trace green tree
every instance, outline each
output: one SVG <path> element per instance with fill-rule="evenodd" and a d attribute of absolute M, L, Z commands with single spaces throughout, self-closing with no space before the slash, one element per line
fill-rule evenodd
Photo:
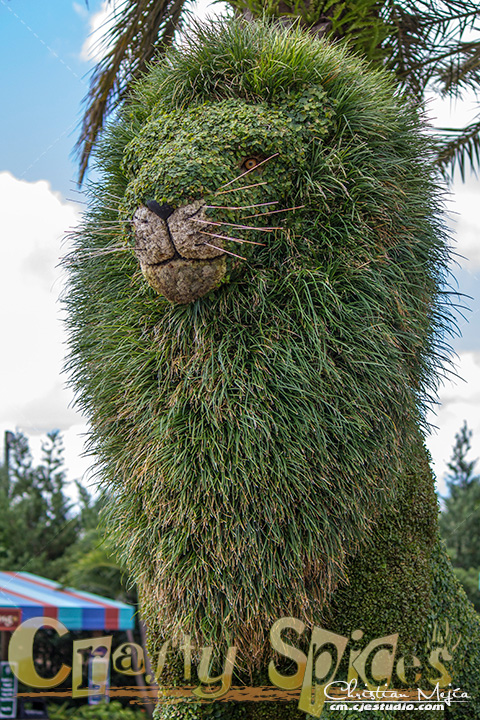
<path fill-rule="evenodd" d="M 65 571 L 65 549 L 77 540 L 78 520 L 72 513 L 72 504 L 65 494 L 66 476 L 64 466 L 62 437 L 58 431 L 50 432 L 42 445 L 42 456 L 39 465 L 34 465 L 27 438 L 20 432 L 8 434 L 8 467 L 5 462 L 1 469 L 3 483 L 0 489 L 0 569 L 28 571 L 56 579 Z"/>
<path fill-rule="evenodd" d="M 233 11 L 250 19 L 266 14 L 273 17 L 282 18 L 282 22 L 297 21 L 312 33 L 349 44 L 352 50 L 367 58 L 373 65 L 385 67 L 395 75 L 401 87 L 418 100 L 422 100 L 427 90 L 455 98 L 468 89 L 477 88 L 480 77 L 480 54 L 479 13 L 477 0 L 369 0 L 323 0 L 296 2 L 284 0 L 228 0 Z M 108 115 L 126 98 L 133 82 L 141 76 L 151 61 L 158 60 L 174 41 L 175 33 L 188 25 L 190 0 L 125 0 L 115 8 L 114 0 L 109 0 L 112 7 L 113 21 L 103 39 L 105 54 L 92 73 L 80 138 L 77 147 L 80 158 L 80 180 L 84 176 L 91 151 Z M 458 164 L 463 177 L 467 162 L 478 165 L 480 154 L 480 117 L 466 127 L 444 130 L 439 136 L 438 162 L 443 171 Z"/>
<path fill-rule="evenodd" d="M 447 482 L 449 494 L 444 500 L 444 509 L 440 517 L 440 529 L 447 546 L 457 577 L 463 585 L 468 596 L 479 612 L 480 610 L 479 576 L 480 572 L 480 476 L 475 474 L 476 460 L 468 460 L 467 456 L 471 449 L 472 432 L 465 422 L 456 436 L 451 460 L 448 465 L 450 472 Z"/>
<path fill-rule="evenodd" d="M 130 580 L 126 569 L 115 556 L 115 549 L 111 537 L 104 537 L 102 529 L 102 511 L 111 500 L 106 494 L 94 497 L 79 483 L 77 483 L 80 509 L 79 516 L 80 533 L 78 540 L 67 552 L 69 560 L 68 569 L 62 580 L 67 584 L 83 590 L 137 605 L 138 603 L 136 588 Z M 136 642 L 143 645 L 147 674 L 153 674 L 146 651 L 145 627 L 137 613 L 135 631 L 126 631 L 126 636 L 129 643 Z M 131 677 L 115 673 L 112 677 L 112 685 L 131 684 Z M 150 717 L 154 711 L 149 697 L 145 695 L 144 704 Z M 143 676 L 136 675 L 135 680 L 141 688 L 145 683 Z"/>
<path fill-rule="evenodd" d="M 453 448 L 452 457 L 451 461 L 447 464 L 451 473 L 447 480 L 447 486 L 451 493 L 456 488 L 466 489 L 479 479 L 473 476 L 477 460 L 468 461 L 466 457 L 471 449 L 471 444 L 472 432 L 468 427 L 465 420 L 459 432 L 455 435 L 455 444 Z"/>
<path fill-rule="evenodd" d="M 77 540 L 67 551 L 69 560 L 67 571 L 62 579 L 66 584 L 90 592 L 132 603 L 137 603 L 136 592 L 129 582 L 125 569 L 114 556 L 115 552 L 110 538 L 105 538 L 101 526 L 101 512 L 108 500 L 105 496 L 94 497 L 81 484 L 77 482 L 78 500 L 80 508 L 78 517 L 79 525 L 79 535 Z"/>

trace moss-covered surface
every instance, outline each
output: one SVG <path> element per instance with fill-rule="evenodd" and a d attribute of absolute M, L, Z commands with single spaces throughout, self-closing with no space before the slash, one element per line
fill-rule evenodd
<path fill-rule="evenodd" d="M 477 720 L 480 716 L 480 626 L 478 614 L 468 600 L 464 591 L 454 574 L 443 543 L 437 543 L 432 556 L 432 568 L 433 580 L 431 609 L 429 621 L 429 631 L 426 635 L 427 642 L 431 642 L 433 634 L 431 630 L 435 624 L 440 622 L 445 629 L 445 622 L 448 622 L 449 645 L 456 644 L 453 661 L 451 662 L 452 686 L 462 688 L 469 694 L 471 701 L 460 704 L 456 703 L 446 709 L 445 718 L 455 720 Z"/>
<path fill-rule="evenodd" d="M 340 587 L 334 595 L 326 618 L 327 626 L 343 635 L 350 635 L 353 630 L 361 628 L 365 634 L 362 642 L 394 633 L 399 633 L 399 645 L 396 652 L 404 655 L 418 650 L 419 638 L 423 637 L 431 600 L 432 568 L 430 558 L 433 546 L 437 539 L 437 523 L 438 503 L 433 484 L 433 480 L 422 443 L 417 442 L 405 447 L 406 472 L 394 504 L 386 510 L 376 524 L 373 542 L 361 551 L 349 565 L 348 582 Z"/>
<path fill-rule="evenodd" d="M 423 652 L 434 617 L 442 624 L 448 615 L 473 638 L 476 621 L 447 571 L 442 571 L 446 587 L 441 590 L 434 556 L 437 508 L 421 436 L 425 406 L 436 384 L 450 312 L 443 290 L 448 257 L 440 201 L 420 112 L 399 96 L 385 74 L 373 73 L 343 51 L 294 31 L 230 21 L 201 30 L 151 72 L 105 136 L 99 155 L 101 179 L 91 189 L 91 205 L 69 261 L 71 282 L 67 298 L 71 336 L 71 367 L 82 405 L 91 419 L 91 439 L 102 480 L 115 496 L 105 521 L 140 591 L 154 662 L 164 640 L 188 632 L 198 645 L 239 646 L 235 681 L 265 683 L 269 628 L 276 619 L 289 615 L 345 634 L 362 627 L 366 638 L 399 632 L 402 652 Z M 224 244 L 226 273 L 219 286 L 187 305 L 166 301 L 149 286 L 138 266 L 132 220 L 139 208 L 168 206 L 173 212 L 200 202 Z M 160 718 L 296 718 L 295 704 L 159 705 Z M 480 663 L 474 650 L 458 662 L 467 688 Z M 181 684 L 183 667 L 170 658 L 164 681 Z"/>

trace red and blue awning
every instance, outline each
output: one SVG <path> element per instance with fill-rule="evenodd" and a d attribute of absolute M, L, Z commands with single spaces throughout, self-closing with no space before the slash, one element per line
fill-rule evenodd
<path fill-rule="evenodd" d="M 16 572 L 0 571 L 0 616 L 17 615 L 21 622 L 34 617 L 44 616 L 58 619 L 68 630 L 128 630 L 134 627 L 135 607 L 112 599 L 62 586 L 60 583 L 26 572 Z"/>

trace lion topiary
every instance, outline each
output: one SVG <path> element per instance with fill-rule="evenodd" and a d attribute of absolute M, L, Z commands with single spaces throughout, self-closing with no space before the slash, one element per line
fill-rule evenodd
<path fill-rule="evenodd" d="M 432 159 L 421 113 L 397 93 L 386 74 L 372 71 L 344 50 L 292 29 L 228 19 L 201 27 L 149 72 L 106 133 L 98 152 L 100 179 L 92 184 L 90 209 L 76 235 L 67 300 L 72 349 L 70 363 L 82 406 L 91 420 L 91 438 L 103 484 L 113 497 L 105 522 L 138 587 L 154 665 L 168 639 L 186 632 L 195 646 L 238 647 L 235 682 L 267 684 L 269 630 L 277 619 L 289 616 L 348 636 L 359 628 L 366 640 L 398 632 L 401 653 L 422 656 L 435 624 L 447 627 L 457 645 L 451 665 L 455 683 L 474 696 L 478 689 L 478 622 L 457 584 L 437 539 L 437 504 L 422 435 L 425 409 L 436 384 L 451 314 L 444 289 L 448 253 Z M 304 718 L 296 703 L 184 703 L 159 703 L 159 717 Z M 184 683 L 181 653 L 172 653 L 162 683 Z M 480 717 L 476 702 L 456 704 L 454 717 Z M 332 717 L 355 717 L 355 713 L 332 712 Z"/>

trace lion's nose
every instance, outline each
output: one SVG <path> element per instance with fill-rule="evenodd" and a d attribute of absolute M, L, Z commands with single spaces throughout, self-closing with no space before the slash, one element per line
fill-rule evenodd
<path fill-rule="evenodd" d="M 161 205 L 154 200 L 148 200 L 145 205 L 153 212 L 163 220 L 167 220 L 173 213 L 175 209 L 171 205 L 167 204 L 163 204 Z"/>

